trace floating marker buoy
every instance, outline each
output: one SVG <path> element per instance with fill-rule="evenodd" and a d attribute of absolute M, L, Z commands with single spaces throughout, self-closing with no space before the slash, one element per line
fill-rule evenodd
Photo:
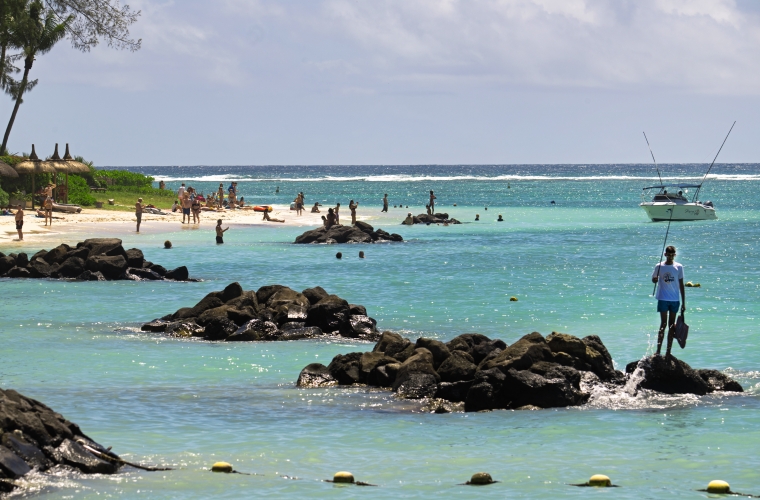
<path fill-rule="evenodd" d="M 509 300 L 514 302 L 518 301 L 518 298 L 514 296 L 511 296 Z"/>
<path fill-rule="evenodd" d="M 707 487 L 707 492 L 712 493 L 730 493 L 730 487 L 728 483 L 724 481 L 720 480 L 711 480 Z"/>
<path fill-rule="evenodd" d="M 610 487 L 612 484 L 610 479 L 607 475 L 597 474 L 591 477 L 588 482 L 588 486 L 599 487 Z"/>
<path fill-rule="evenodd" d="M 465 484 L 472 485 L 486 485 L 494 483 L 494 482 L 490 474 L 486 472 L 479 472 L 472 475 L 471 479 Z"/>
<path fill-rule="evenodd" d="M 340 471 L 335 473 L 333 480 L 334 483 L 354 483 L 355 481 L 354 476 L 349 472 L 344 471 Z"/>
<path fill-rule="evenodd" d="M 211 471 L 214 472 L 230 473 L 233 472 L 233 467 L 230 463 L 224 462 L 217 462 L 212 465 Z"/>

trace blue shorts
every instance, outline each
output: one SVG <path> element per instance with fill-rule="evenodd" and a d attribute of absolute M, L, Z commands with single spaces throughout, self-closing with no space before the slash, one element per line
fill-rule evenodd
<path fill-rule="evenodd" d="M 190 208 L 183 208 L 182 211 L 184 215 L 190 215 Z"/>
<path fill-rule="evenodd" d="M 680 301 L 672 301 L 658 300 L 657 309 L 658 312 L 670 312 L 677 313 L 680 305 Z"/>

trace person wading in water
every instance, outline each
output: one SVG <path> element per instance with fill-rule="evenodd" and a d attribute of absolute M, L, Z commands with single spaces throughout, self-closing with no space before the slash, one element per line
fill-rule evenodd
<path fill-rule="evenodd" d="M 666 324 L 668 328 L 668 336 L 666 352 L 666 358 L 670 358 L 672 345 L 674 337 L 676 320 L 679 307 L 679 299 L 682 298 L 681 313 L 685 312 L 685 298 L 684 275 L 682 264 L 674 261 L 676 250 L 674 246 L 667 246 L 665 253 L 666 260 L 656 265 L 652 277 L 652 282 L 658 284 L 656 296 L 658 301 L 657 310 L 660 314 L 660 324 L 658 336 L 656 355 L 660 355 Z"/>

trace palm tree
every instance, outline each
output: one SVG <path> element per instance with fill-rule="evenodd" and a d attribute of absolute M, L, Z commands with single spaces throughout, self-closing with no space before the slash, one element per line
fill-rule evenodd
<path fill-rule="evenodd" d="M 36 56 L 49 52 L 57 42 L 61 40 L 66 34 L 66 28 L 74 17 L 70 16 L 59 22 L 54 12 L 48 10 L 42 20 L 43 7 L 39 0 L 34 0 L 29 6 L 29 17 L 22 22 L 16 34 L 16 44 L 22 48 L 25 63 L 23 76 L 20 82 L 11 89 L 15 100 L 14 108 L 7 126 L 0 151 L 5 151 L 10 133 L 25 92 L 29 90 L 36 84 L 36 80 L 30 82 L 28 76 Z"/>

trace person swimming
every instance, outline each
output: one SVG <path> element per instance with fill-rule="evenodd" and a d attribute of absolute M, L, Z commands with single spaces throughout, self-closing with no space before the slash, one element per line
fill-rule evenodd
<path fill-rule="evenodd" d="M 498 217 L 497 221 L 504 221 L 504 219 L 503 219 L 501 214 L 499 214 Z"/>
<path fill-rule="evenodd" d="M 476 214 L 475 219 L 475 221 L 479 221 L 480 220 L 479 218 L 479 214 Z"/>

